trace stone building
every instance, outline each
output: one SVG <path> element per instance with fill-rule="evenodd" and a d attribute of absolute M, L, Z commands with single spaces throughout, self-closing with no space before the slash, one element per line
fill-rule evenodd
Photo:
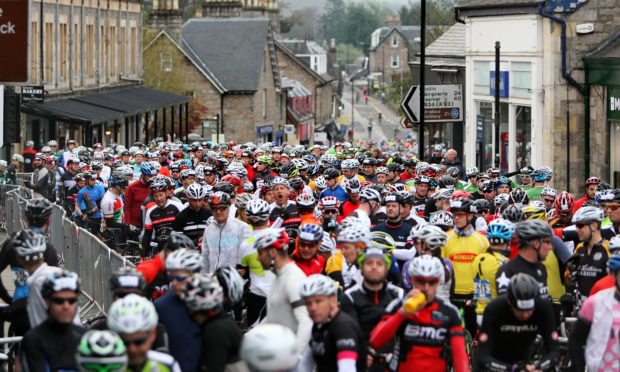
<path fill-rule="evenodd" d="M 500 87 L 501 102 L 500 107 L 500 148 L 502 169 L 511 171 L 528 164 L 537 167 L 545 165 L 552 167 L 555 174 L 552 184 L 558 190 L 568 190 L 581 197 L 587 177 L 596 176 L 618 187 L 617 179 L 620 168 L 617 147 L 619 125 L 609 102 L 611 95 L 620 84 L 617 72 L 617 34 L 620 23 L 620 9 L 616 0 L 591 0 L 583 1 L 557 0 L 544 2 L 535 0 L 476 0 L 457 7 L 458 15 L 466 25 L 466 108 L 465 161 L 468 166 L 474 166 L 481 147 L 477 145 L 476 118 L 481 117 L 486 122 L 485 131 L 490 131 L 494 111 L 490 74 L 494 73 L 494 48 L 496 40 L 501 44 Z M 485 159 L 492 159 L 494 145 L 492 141 L 481 148 Z M 482 165 L 490 167 L 490 161 Z"/>
<path fill-rule="evenodd" d="M 372 33 L 369 54 L 369 78 L 380 83 L 390 84 L 393 80 L 398 80 L 403 75 L 409 72 L 407 61 L 415 58 L 415 53 L 419 52 L 419 43 L 417 40 L 420 35 L 420 26 L 401 26 L 399 16 L 391 16 L 386 18 L 384 27 L 379 28 Z"/>
<path fill-rule="evenodd" d="M 204 0 L 202 10 L 202 17 L 209 18 L 269 18 L 274 31 L 279 32 L 280 29 L 279 24 L 279 6 L 277 0 Z"/>
<path fill-rule="evenodd" d="M 43 0 L 41 14 L 41 3 L 34 1 L 30 9 L 31 38 L 30 85 L 44 88 L 44 102 L 21 102 L 21 144 L 32 139 L 38 149 L 51 139 L 57 140 L 62 149 L 67 140 L 74 139 L 83 144 L 92 145 L 95 141 L 107 144 L 112 142 L 129 143 L 144 139 L 144 127 L 151 113 L 166 107 L 174 107 L 179 111 L 188 100 L 184 97 L 141 87 L 140 80 L 142 73 L 141 35 L 142 31 L 141 2 L 132 0 L 85 2 L 63 2 Z M 14 151 L 19 151 L 22 145 L 18 145 Z"/>

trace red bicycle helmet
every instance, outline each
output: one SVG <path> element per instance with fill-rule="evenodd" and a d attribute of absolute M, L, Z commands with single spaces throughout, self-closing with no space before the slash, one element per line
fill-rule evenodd
<path fill-rule="evenodd" d="M 240 177 L 237 176 L 232 174 L 229 174 L 225 176 L 219 181 L 224 182 L 228 182 L 234 186 L 241 186 L 241 181 Z"/>
<path fill-rule="evenodd" d="M 568 214 L 573 213 L 575 203 L 575 199 L 573 195 L 566 191 L 564 191 L 558 195 L 555 201 L 555 209 L 557 213 Z"/>
<path fill-rule="evenodd" d="M 591 177 L 586 180 L 586 186 L 594 184 L 596 185 L 600 184 L 601 180 L 597 177 Z"/>

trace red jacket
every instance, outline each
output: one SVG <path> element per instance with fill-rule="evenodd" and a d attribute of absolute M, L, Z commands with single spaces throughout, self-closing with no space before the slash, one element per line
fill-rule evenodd
<path fill-rule="evenodd" d="M 144 201 L 150 194 L 150 190 L 148 186 L 143 184 L 140 180 L 129 185 L 125 194 L 124 209 L 125 221 L 129 224 L 136 226 L 142 226 L 141 215 L 141 207 Z"/>
<path fill-rule="evenodd" d="M 579 209 L 581 208 L 583 204 L 589 200 L 587 196 L 587 195 L 576 201 L 574 206 L 573 213 L 574 213 Z"/>
<path fill-rule="evenodd" d="M 358 199 L 358 202 L 354 204 L 349 200 L 348 200 L 343 203 L 342 208 L 342 217 L 345 218 L 354 211 L 358 209 L 360 205 L 360 201 Z"/>
<path fill-rule="evenodd" d="M 247 179 L 251 182 L 253 182 L 254 176 L 254 170 L 252 166 L 250 165 L 249 165 L 245 167 L 245 168 L 247 172 Z"/>
<path fill-rule="evenodd" d="M 317 254 L 312 258 L 308 260 L 303 260 L 300 255 L 298 251 L 298 244 L 299 238 L 296 238 L 295 247 L 295 251 L 291 254 L 291 258 L 302 271 L 308 276 L 315 274 L 321 274 L 325 266 L 325 259 L 321 256 Z"/>

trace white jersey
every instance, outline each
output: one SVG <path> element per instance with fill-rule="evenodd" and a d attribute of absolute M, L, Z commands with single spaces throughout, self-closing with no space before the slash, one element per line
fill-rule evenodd
<path fill-rule="evenodd" d="M 101 204 L 101 212 L 104 218 L 113 218 L 114 222 L 122 223 L 124 222 L 123 215 L 123 208 L 124 204 L 120 195 L 115 194 L 109 190 L 108 190 L 102 199 Z"/>
<path fill-rule="evenodd" d="M 27 313 L 31 329 L 39 325 L 48 318 L 47 307 L 45 301 L 42 296 L 41 291 L 42 286 L 46 279 L 52 274 L 63 270 L 58 267 L 49 266 L 44 262 L 27 278 L 27 283 L 29 287 L 29 293 L 27 301 Z M 79 307 L 76 311 L 73 321 L 76 325 L 81 325 L 81 322 L 79 318 Z"/>
<path fill-rule="evenodd" d="M 253 231 L 253 235 L 242 243 L 240 247 L 241 260 L 241 264 L 249 268 L 250 288 L 250 293 L 263 297 L 267 297 L 270 291 L 275 275 L 271 270 L 264 270 L 261 263 L 258 260 L 258 253 L 254 246 L 254 242 L 270 230 L 268 229 Z"/>

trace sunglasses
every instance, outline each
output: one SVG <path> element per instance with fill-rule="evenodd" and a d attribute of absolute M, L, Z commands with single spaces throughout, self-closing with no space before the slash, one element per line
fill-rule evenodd
<path fill-rule="evenodd" d="M 619 207 L 620 209 L 620 205 L 607 205 L 603 206 L 604 209 L 612 211 L 616 211 Z"/>
<path fill-rule="evenodd" d="M 338 211 L 336 210 L 325 210 L 324 209 L 323 214 L 338 214 Z"/>
<path fill-rule="evenodd" d="M 133 344 L 134 345 L 139 346 L 143 344 L 147 341 L 149 337 L 148 336 L 144 336 L 146 337 L 139 338 L 132 340 L 123 340 L 124 343 L 126 347 L 128 347 Z"/>
<path fill-rule="evenodd" d="M 554 199 L 550 199 L 544 198 L 543 201 L 548 203 L 552 203 L 556 200 Z"/>
<path fill-rule="evenodd" d="M 181 282 L 187 279 L 188 276 L 186 275 L 168 275 L 168 277 L 171 282 L 175 280 Z"/>
<path fill-rule="evenodd" d="M 414 277 L 413 280 L 416 283 L 421 284 L 425 284 L 434 285 L 439 283 L 439 279 L 435 278 L 416 277 Z"/>
<path fill-rule="evenodd" d="M 582 228 L 586 226 L 590 226 L 589 225 L 588 223 L 576 223 L 575 225 L 576 227 L 581 229 Z"/>
<path fill-rule="evenodd" d="M 64 298 L 58 297 L 50 297 L 49 300 L 52 303 L 57 305 L 61 305 L 65 303 L 66 302 L 70 304 L 74 304 L 77 303 L 78 299 L 77 297 Z"/>

